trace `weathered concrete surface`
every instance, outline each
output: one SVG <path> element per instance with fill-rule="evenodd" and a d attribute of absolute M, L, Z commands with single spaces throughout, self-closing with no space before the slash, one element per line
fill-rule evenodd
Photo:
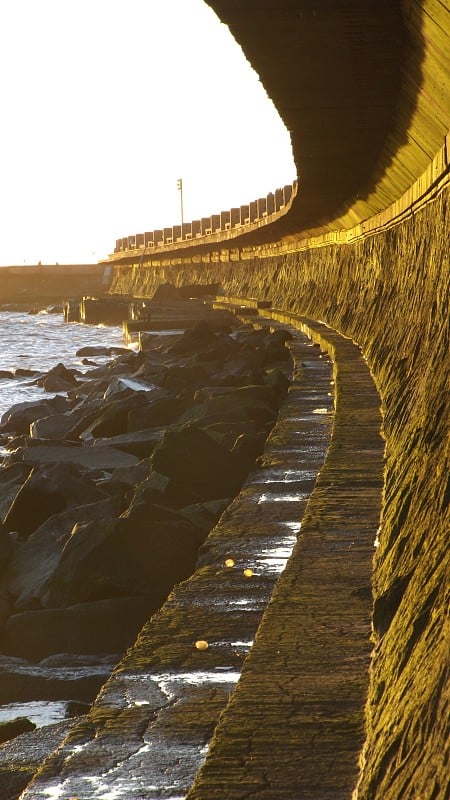
<path fill-rule="evenodd" d="M 354 343 L 318 325 L 312 326 L 318 331 L 323 330 L 336 364 L 336 413 L 331 445 L 304 516 L 299 540 L 272 596 L 235 692 L 219 723 L 205 764 L 188 795 L 189 800 L 245 800 L 250 797 L 260 800 L 285 800 L 302 797 L 320 800 L 338 800 L 349 797 L 358 777 L 358 754 L 364 740 L 364 713 L 370 657 L 371 576 L 374 545 L 380 518 L 383 463 L 383 443 L 380 433 L 379 397 L 366 364 Z M 273 314 L 284 321 L 296 321 L 292 316 Z"/>
<path fill-rule="evenodd" d="M 448 800 L 449 697 L 448 658 L 450 636 L 448 617 L 449 533 L 450 409 L 450 249 L 450 194 L 448 186 L 422 209 L 396 227 L 350 245 L 313 249 L 278 257 L 183 265 L 164 264 L 136 271 L 118 269 L 114 276 L 115 291 L 133 292 L 163 282 L 219 281 L 225 294 L 272 300 L 272 305 L 322 320 L 360 343 L 373 373 L 383 401 L 387 460 L 380 542 L 374 563 L 373 588 L 378 619 L 367 709 L 367 734 L 357 800 L 415 800 L 419 797 Z"/>
<path fill-rule="evenodd" d="M 63 747 L 50 758 L 24 795 L 24 799 L 48 797 L 52 792 L 63 800 L 74 796 L 86 800 L 112 792 L 115 797 L 139 800 L 182 796 L 187 791 L 202 760 L 217 719 L 235 685 L 266 604 L 293 545 L 307 501 L 324 458 L 329 439 L 333 405 L 330 364 L 308 340 L 296 335 L 293 348 L 296 363 L 294 380 L 278 422 L 270 436 L 260 466 L 252 474 L 205 543 L 194 576 L 177 587 L 161 611 L 154 615 L 100 694 L 88 718 L 71 733 Z M 196 640 L 206 640 L 210 646 L 205 652 L 195 649 Z M 370 598 L 366 597 L 366 619 L 370 617 Z M 234 559 L 234 567 L 225 567 L 226 558 Z M 247 577 L 243 571 L 247 567 L 254 572 Z"/>

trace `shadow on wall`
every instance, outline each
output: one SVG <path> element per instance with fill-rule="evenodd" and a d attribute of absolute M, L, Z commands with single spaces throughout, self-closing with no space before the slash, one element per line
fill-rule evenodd
<path fill-rule="evenodd" d="M 408 141 L 408 131 L 416 109 L 417 93 L 422 82 L 421 66 L 424 58 L 424 43 L 421 31 L 423 12 L 419 5 L 408 0 L 350 0 L 338 3 L 334 0 L 302 1 L 295 4 L 282 2 L 279 7 L 250 0 L 244 4 L 231 4 L 225 0 L 209 0 L 209 4 L 228 26 L 256 71 L 291 134 L 294 158 L 298 169 L 300 190 L 290 213 L 271 228 L 272 239 L 317 227 L 344 213 L 358 198 L 367 198 L 375 189 L 377 182 L 393 165 L 398 149 Z M 268 231 L 261 231 L 257 238 L 267 238 Z"/>

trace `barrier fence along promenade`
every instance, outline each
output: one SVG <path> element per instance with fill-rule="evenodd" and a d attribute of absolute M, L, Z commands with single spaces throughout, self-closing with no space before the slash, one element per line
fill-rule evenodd
<path fill-rule="evenodd" d="M 252 201 L 247 204 L 189 222 L 159 229 L 148 232 L 135 234 L 116 240 L 114 254 L 134 250 L 143 250 L 202 238 L 241 228 L 247 228 L 253 224 L 267 224 L 288 211 L 297 192 L 297 180 L 291 185 L 286 185 L 271 192 L 265 197 Z"/>

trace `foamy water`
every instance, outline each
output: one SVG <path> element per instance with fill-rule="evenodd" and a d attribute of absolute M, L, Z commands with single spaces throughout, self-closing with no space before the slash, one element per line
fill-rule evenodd
<path fill-rule="evenodd" d="M 14 371 L 19 368 L 32 370 L 47 371 L 61 362 L 68 368 L 75 368 L 86 373 L 90 367 L 82 364 L 82 358 L 75 356 L 78 349 L 88 346 L 125 347 L 121 327 L 84 325 L 76 323 L 64 323 L 62 314 L 11 312 L 0 311 L 0 340 L 1 344 L 0 363 L 0 370 Z M 0 416 L 15 403 L 52 396 L 38 387 L 29 385 L 33 379 L 29 378 L 0 378 Z M 99 364 L 105 363 L 107 358 L 96 356 L 89 359 Z"/>

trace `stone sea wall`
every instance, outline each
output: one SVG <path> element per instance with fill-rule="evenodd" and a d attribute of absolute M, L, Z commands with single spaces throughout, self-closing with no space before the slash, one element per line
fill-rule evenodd
<path fill-rule="evenodd" d="M 450 338 L 449 304 L 450 298 L 449 242 L 450 198 L 448 189 L 400 225 L 349 245 L 329 246 L 272 257 L 231 261 L 115 267 L 110 292 L 146 296 L 159 284 L 168 281 L 175 283 L 218 282 L 224 295 L 271 299 L 273 306 L 322 320 L 359 344 L 378 384 L 383 406 L 383 432 L 386 442 L 384 502 L 373 573 L 374 616 L 373 621 L 374 650 L 367 710 L 367 740 L 361 759 L 361 774 L 356 796 L 361 800 L 404 800 L 422 797 L 443 798 L 447 795 L 445 765 L 448 754 L 448 657 L 450 638 L 448 611 L 450 468 L 449 416 Z"/>

